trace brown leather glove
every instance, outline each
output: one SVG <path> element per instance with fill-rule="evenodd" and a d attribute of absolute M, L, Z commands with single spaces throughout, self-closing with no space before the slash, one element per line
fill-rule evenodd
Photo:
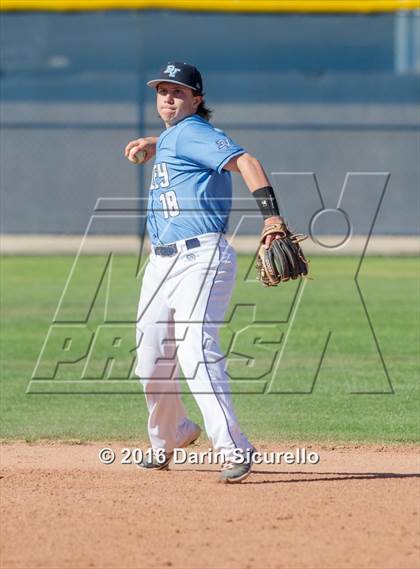
<path fill-rule="evenodd" d="M 256 261 L 257 278 L 264 287 L 276 286 L 281 282 L 307 275 L 308 271 L 308 263 L 300 246 L 300 241 L 306 239 L 307 235 L 297 234 L 292 234 L 284 220 L 281 223 L 264 226 L 260 239 L 260 246 Z M 272 235 L 275 237 L 271 242 L 268 248 L 265 247 L 265 242 L 268 235 Z"/>

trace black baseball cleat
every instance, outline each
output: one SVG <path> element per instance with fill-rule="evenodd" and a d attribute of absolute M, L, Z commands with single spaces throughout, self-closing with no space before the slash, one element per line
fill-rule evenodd
<path fill-rule="evenodd" d="M 157 451 L 151 451 L 149 450 L 144 453 L 142 461 L 138 465 L 139 467 L 150 470 L 163 470 L 168 469 L 171 460 L 173 456 L 173 451 L 167 452 L 161 450 Z M 200 436 L 202 431 L 199 426 L 191 421 L 189 421 L 190 431 L 179 444 L 179 448 L 185 448 L 197 441 Z"/>
<path fill-rule="evenodd" d="M 143 457 L 142 461 L 138 465 L 139 467 L 150 470 L 164 470 L 168 469 L 170 461 L 171 461 L 173 454 L 172 452 L 168 453 L 164 453 L 146 452 Z"/>
<path fill-rule="evenodd" d="M 228 461 L 223 464 L 220 477 L 220 481 L 224 483 L 239 483 L 249 476 L 251 469 L 251 462 L 246 462 L 239 464 L 234 463 L 230 461 Z"/>
<path fill-rule="evenodd" d="M 246 479 L 251 472 L 253 456 L 256 451 L 254 447 L 247 457 L 244 455 L 242 460 L 238 462 L 237 460 L 233 459 L 229 459 L 224 462 L 222 466 L 220 477 L 220 481 L 223 483 L 232 484 L 239 483 Z"/>

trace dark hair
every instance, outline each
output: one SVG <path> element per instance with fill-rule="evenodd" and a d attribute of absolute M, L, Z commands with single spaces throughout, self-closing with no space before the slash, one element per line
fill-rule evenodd
<path fill-rule="evenodd" d="M 210 109 L 206 107 L 204 99 L 202 99 L 202 100 L 197 108 L 196 113 L 197 114 L 204 119 L 208 121 L 210 120 L 213 113 L 214 112 Z"/>

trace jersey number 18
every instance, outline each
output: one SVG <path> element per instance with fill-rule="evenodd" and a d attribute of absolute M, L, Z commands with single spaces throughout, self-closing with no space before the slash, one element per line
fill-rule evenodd
<path fill-rule="evenodd" d="M 172 217 L 179 216 L 180 212 L 176 194 L 173 190 L 169 190 L 171 191 L 164 192 L 160 194 L 159 199 L 161 203 L 163 208 L 163 212 L 165 219 Z"/>
<path fill-rule="evenodd" d="M 160 193 L 159 200 L 162 205 L 164 217 L 166 219 L 180 215 L 180 212 L 176 194 L 173 190 Z M 159 163 L 154 165 L 152 174 L 151 189 L 152 190 L 169 187 L 170 183 L 169 175 L 166 163 Z"/>

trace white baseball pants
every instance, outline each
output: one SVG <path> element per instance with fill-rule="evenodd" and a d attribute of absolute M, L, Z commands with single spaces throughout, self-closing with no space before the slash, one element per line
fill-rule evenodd
<path fill-rule="evenodd" d="M 186 411 L 181 399 L 179 378 L 179 364 L 203 416 L 205 429 L 214 449 L 223 453 L 226 458 L 231 457 L 235 447 L 244 450 L 251 449 L 252 445 L 241 431 L 233 409 L 228 381 L 224 368 L 224 357 L 220 350 L 218 329 L 224 318 L 234 285 L 236 272 L 236 253 L 221 234 L 212 233 L 198 236 L 201 246 L 188 250 L 184 241 L 177 242 L 178 253 L 172 257 L 161 257 L 152 251 L 144 276 L 137 317 L 137 358 L 136 373 L 141 379 L 149 412 L 148 429 L 151 444 L 154 449 L 162 448 L 170 452 L 187 438 L 186 430 L 190 424 L 186 417 Z"/>

